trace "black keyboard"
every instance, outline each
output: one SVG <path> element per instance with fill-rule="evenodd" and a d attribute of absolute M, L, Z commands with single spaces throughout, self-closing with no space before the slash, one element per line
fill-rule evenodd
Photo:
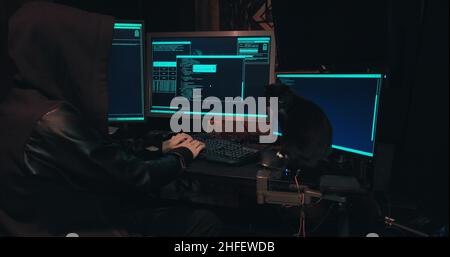
<path fill-rule="evenodd" d="M 256 159 L 259 155 L 259 150 L 254 149 L 245 147 L 239 143 L 224 139 L 216 138 L 212 137 L 205 133 L 200 133 L 190 135 L 195 139 L 204 143 L 206 146 L 205 150 L 201 153 L 199 157 L 206 160 L 216 162 L 222 163 L 230 165 L 242 165 L 246 164 L 251 161 Z"/>

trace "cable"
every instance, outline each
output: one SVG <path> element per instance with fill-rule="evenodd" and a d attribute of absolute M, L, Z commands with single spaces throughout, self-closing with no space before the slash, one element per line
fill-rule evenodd
<path fill-rule="evenodd" d="M 298 237 L 300 237 L 302 232 L 302 224 L 303 222 L 302 217 L 300 212 L 299 221 L 299 226 L 297 234 L 294 234 Z"/>
<path fill-rule="evenodd" d="M 300 191 L 300 184 L 299 179 L 297 174 L 294 179 L 295 179 L 295 181 L 299 198 L 300 204 L 300 211 L 299 230 L 296 236 L 300 237 L 301 236 L 305 238 L 306 236 L 306 219 L 304 211 L 305 195 L 304 193 Z"/>
<path fill-rule="evenodd" d="M 295 179 L 296 186 L 300 201 L 301 201 L 301 198 L 300 185 L 298 178 L 298 175 L 296 175 L 294 179 Z M 303 203 L 301 202 L 300 202 L 301 204 Z"/>
<path fill-rule="evenodd" d="M 403 231 L 406 231 L 410 233 L 414 234 L 418 236 L 425 237 L 429 237 L 429 235 L 420 231 L 416 230 L 406 226 L 396 223 L 394 219 L 390 217 L 386 217 L 385 220 L 385 224 L 387 225 L 386 229 L 393 229 L 393 228 L 397 230 L 402 231 L 402 234 L 405 235 L 405 234 Z"/>

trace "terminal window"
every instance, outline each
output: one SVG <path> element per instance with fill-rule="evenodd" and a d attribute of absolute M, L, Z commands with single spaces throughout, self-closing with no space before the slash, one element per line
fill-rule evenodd
<path fill-rule="evenodd" d="M 177 56 L 177 63 L 178 75 L 177 77 L 178 85 L 177 95 L 183 96 L 193 101 L 193 89 L 202 89 L 202 99 L 196 99 L 198 100 L 202 100 L 207 97 L 213 96 L 223 100 L 227 97 L 232 96 L 242 96 L 244 91 L 245 81 L 245 56 Z"/>

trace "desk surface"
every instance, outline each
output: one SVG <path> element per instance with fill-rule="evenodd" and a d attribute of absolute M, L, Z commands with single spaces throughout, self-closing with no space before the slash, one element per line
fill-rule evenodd
<path fill-rule="evenodd" d="M 259 164 L 256 161 L 252 163 L 242 166 L 231 166 L 218 163 L 211 162 L 204 160 L 197 160 L 192 163 L 188 169 L 188 173 L 195 175 L 203 175 L 210 176 L 227 178 L 245 180 L 256 180 L 256 176 L 257 172 L 260 168 Z"/>

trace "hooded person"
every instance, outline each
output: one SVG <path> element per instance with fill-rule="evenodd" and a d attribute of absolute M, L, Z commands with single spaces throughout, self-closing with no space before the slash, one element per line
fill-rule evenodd
<path fill-rule="evenodd" d="M 216 233 L 214 217 L 206 211 L 191 211 L 185 208 L 156 209 L 147 207 L 151 194 L 178 177 L 189 163 L 205 146 L 184 134 L 177 135 L 165 143 L 167 153 L 154 161 L 143 161 L 107 137 L 107 75 L 108 59 L 112 42 L 114 18 L 91 13 L 56 4 L 38 2 L 26 4 L 14 14 L 9 23 L 9 54 L 18 71 L 14 79 L 1 85 L 3 95 L 0 105 L 0 235 L 13 236 L 58 236 L 74 233 L 87 232 L 91 235 L 114 235 L 128 235 L 133 232 L 142 235 L 206 235 Z M 124 197 L 132 195 L 141 200 L 144 208 L 126 214 L 122 204 Z"/>

